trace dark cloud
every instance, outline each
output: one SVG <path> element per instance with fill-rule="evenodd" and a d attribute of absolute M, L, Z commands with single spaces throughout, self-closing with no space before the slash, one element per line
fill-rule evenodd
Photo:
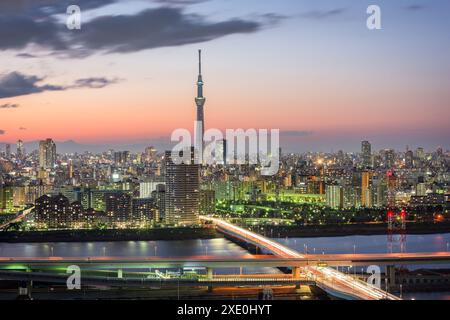
<path fill-rule="evenodd" d="M 418 11 L 422 10 L 426 8 L 426 6 L 417 4 L 413 4 L 406 7 L 406 9 L 410 11 Z"/>
<path fill-rule="evenodd" d="M 61 86 L 49 85 L 38 85 L 45 79 L 35 76 L 29 76 L 22 74 L 18 72 L 12 72 L 7 74 L 0 78 L 0 98 L 5 98 L 25 95 L 47 91 L 56 91 L 65 89 Z"/>
<path fill-rule="evenodd" d="M 77 5 L 84 10 L 96 9 L 101 7 L 119 1 L 117 0 L 0 0 L 0 12 L 11 13 L 15 13 L 39 15 L 39 13 L 43 14 L 59 14 L 64 13 L 69 5 Z"/>
<path fill-rule="evenodd" d="M 60 23 L 56 23 L 51 17 L 43 20 L 33 20 L 30 16 L 22 15 L 8 15 L 0 14 L 0 50 L 15 49 L 17 50 L 25 48 L 29 44 L 37 44 L 45 48 L 53 50 L 62 50 L 67 49 L 66 45 L 59 33 L 64 26 Z"/>
<path fill-rule="evenodd" d="M 0 129 L 0 135 L 6 134 L 5 133 L 5 131 Z"/>
<path fill-rule="evenodd" d="M 69 86 L 53 85 L 46 84 L 40 85 L 44 78 L 25 75 L 18 72 L 13 72 L 8 74 L 7 74 L 0 78 L 0 98 L 6 98 L 25 95 L 47 91 L 58 91 L 76 88 L 102 88 L 118 81 L 114 79 L 112 81 L 105 78 L 89 78 L 76 80 L 74 84 Z"/>
<path fill-rule="evenodd" d="M 0 50 L 12 49 L 16 50 L 25 49 L 29 44 L 34 44 L 56 56 L 65 57 L 83 57 L 88 56 L 98 51 L 106 53 L 110 52 L 125 53 L 161 47 L 185 45 L 209 41 L 229 35 L 255 32 L 282 19 L 282 17 L 269 13 L 253 19 L 242 19 L 236 18 L 218 22 L 209 21 L 202 15 L 187 13 L 183 10 L 183 6 L 176 6 L 204 2 L 200 0 L 180 0 L 156 1 L 164 4 L 164 7 L 147 9 L 133 15 L 116 15 L 102 16 L 83 23 L 81 30 L 74 31 L 68 30 L 63 22 L 55 18 L 55 14 L 64 13 L 68 4 L 78 4 L 84 10 L 88 8 L 98 8 L 117 1 L 110 0 L 56 1 L 48 0 L 36 1 L 18 1 L 7 0 L 0 3 Z M 31 58 L 35 54 L 19 53 L 18 57 Z M 4 14 L 6 8 L 20 10 L 11 14 Z"/>
<path fill-rule="evenodd" d="M 13 104 L 8 103 L 4 104 L 0 104 L 0 109 L 14 109 L 19 107 L 19 105 L 17 104 Z"/>
<path fill-rule="evenodd" d="M 160 8 L 145 10 L 136 15 L 124 15 L 100 17 L 82 26 L 83 32 L 77 33 L 74 38 L 75 42 L 84 48 L 92 51 L 99 50 L 107 52 L 131 52 L 160 47 L 175 46 L 210 41 L 227 35 L 239 33 L 249 33 L 257 31 L 261 28 L 261 23 L 257 22 L 238 19 L 234 19 L 222 22 L 207 22 L 203 16 L 183 13 L 180 8 Z"/>
<path fill-rule="evenodd" d="M 91 89 L 99 88 L 103 88 L 111 84 L 117 83 L 120 80 L 116 79 L 108 79 L 100 77 L 91 77 L 93 78 L 88 78 L 80 79 L 76 80 L 72 88 L 93 88 Z"/>
<path fill-rule="evenodd" d="M 16 57 L 25 58 L 37 58 L 37 56 L 35 55 L 30 54 L 26 53 L 20 53 L 16 55 Z"/>
<path fill-rule="evenodd" d="M 347 10 L 343 8 L 337 8 L 335 9 L 318 11 L 311 11 L 301 14 L 300 16 L 304 18 L 313 19 L 323 19 L 331 17 L 338 16 L 342 14 Z"/>

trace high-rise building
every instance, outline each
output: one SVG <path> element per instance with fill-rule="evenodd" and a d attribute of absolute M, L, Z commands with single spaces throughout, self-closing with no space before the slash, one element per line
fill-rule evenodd
<path fill-rule="evenodd" d="M 376 194 L 374 197 L 374 206 L 377 207 L 381 208 L 382 207 L 386 207 L 388 204 L 388 191 L 387 184 L 385 180 L 386 179 L 380 179 L 376 187 Z"/>
<path fill-rule="evenodd" d="M 158 185 L 160 184 L 164 184 L 166 182 L 161 181 L 161 179 L 151 179 L 153 180 L 143 181 L 139 183 L 139 198 L 150 198 L 152 197 L 152 193 L 156 190 Z"/>
<path fill-rule="evenodd" d="M 352 186 L 344 186 L 343 189 L 343 208 L 346 209 L 358 207 L 357 206 L 358 203 L 359 205 L 358 190 Z"/>
<path fill-rule="evenodd" d="M 215 158 L 216 164 L 222 165 L 226 165 L 227 157 L 227 140 L 225 139 L 223 139 L 216 142 L 215 154 Z"/>
<path fill-rule="evenodd" d="M 137 199 L 132 199 L 132 222 L 157 222 L 159 219 L 159 214 L 157 209 L 155 200 L 151 198 L 141 198 Z"/>
<path fill-rule="evenodd" d="M 34 204 L 36 200 L 37 199 L 42 196 L 46 193 L 46 188 L 44 185 L 40 184 L 38 185 L 30 185 L 26 187 L 26 204 Z"/>
<path fill-rule="evenodd" d="M 152 199 L 153 197 L 156 201 L 156 207 L 158 208 L 159 216 L 159 220 L 162 221 L 166 221 L 165 206 L 165 198 L 166 188 L 165 184 L 158 184 L 155 191 L 152 194 Z"/>
<path fill-rule="evenodd" d="M 50 196 L 44 195 L 37 199 L 35 205 L 35 221 L 38 226 L 46 225 L 49 228 L 63 228 L 67 227 L 71 220 L 70 211 L 70 204 L 68 199 L 62 195 Z"/>
<path fill-rule="evenodd" d="M 14 187 L 10 186 L 2 186 L 4 187 L 0 187 L 0 212 L 11 213 L 14 211 Z"/>
<path fill-rule="evenodd" d="M 117 152 L 114 152 L 114 161 L 116 165 L 128 164 L 130 157 L 130 152 L 128 151 L 121 151 Z"/>
<path fill-rule="evenodd" d="M 371 167 L 371 144 L 367 141 L 362 141 L 361 146 L 361 163 L 363 168 Z"/>
<path fill-rule="evenodd" d="M 22 208 L 25 206 L 26 202 L 26 190 L 25 186 L 15 186 L 13 190 L 13 206 L 16 208 Z"/>
<path fill-rule="evenodd" d="M 25 157 L 25 153 L 23 141 L 22 140 L 18 140 L 17 143 L 17 154 L 16 152 L 17 159 L 21 160 Z"/>
<path fill-rule="evenodd" d="M 414 164 L 414 156 L 412 151 L 411 150 L 407 150 L 405 154 L 405 167 L 408 168 L 413 168 Z"/>
<path fill-rule="evenodd" d="M 195 101 L 197 108 L 197 114 L 195 130 L 195 145 L 196 157 L 199 163 L 203 163 L 203 158 L 204 136 L 204 107 L 206 100 L 203 94 L 203 86 L 204 84 L 202 76 L 201 51 L 199 49 L 199 71 L 197 85 L 197 98 L 196 96 Z"/>
<path fill-rule="evenodd" d="M 123 192 L 118 191 L 116 192 L 111 192 L 105 193 L 105 204 L 106 214 L 111 218 L 113 222 L 126 222 L 131 220 L 132 206 L 132 199 L 130 195 Z"/>
<path fill-rule="evenodd" d="M 40 168 L 45 170 L 54 168 L 56 164 L 56 145 L 52 139 L 47 139 L 39 142 L 39 164 Z"/>
<path fill-rule="evenodd" d="M 387 149 L 383 151 L 384 155 L 383 163 L 384 161 L 384 167 L 388 169 L 392 169 L 394 167 L 395 163 L 395 151 L 392 149 Z"/>
<path fill-rule="evenodd" d="M 368 171 L 364 171 L 362 174 L 361 185 L 361 205 L 368 208 L 372 207 L 371 183 L 372 173 Z"/>
<path fill-rule="evenodd" d="M 424 183 L 418 183 L 416 186 L 416 196 L 426 196 L 427 194 L 427 185 Z"/>
<path fill-rule="evenodd" d="M 200 213 L 204 215 L 214 214 L 215 212 L 215 191 L 213 190 L 201 190 L 200 193 Z"/>
<path fill-rule="evenodd" d="M 341 186 L 335 185 L 327 185 L 325 190 L 326 196 L 326 200 L 327 206 L 328 206 L 334 209 L 341 209 L 343 206 L 343 189 Z"/>
<path fill-rule="evenodd" d="M 165 178 L 166 182 L 165 201 L 165 208 L 166 222 L 170 224 L 183 225 L 188 225 L 197 224 L 199 220 L 199 193 L 200 165 L 194 163 L 195 155 L 195 151 L 193 147 L 179 153 L 190 152 L 191 163 L 183 164 L 175 164 L 172 160 L 171 151 L 167 151 L 165 155 Z"/>
<path fill-rule="evenodd" d="M 69 160 L 68 167 L 68 177 L 69 179 L 73 179 L 74 177 L 74 172 L 73 161 L 71 160 Z"/>
<path fill-rule="evenodd" d="M 5 148 L 6 152 L 5 156 L 7 157 L 5 158 L 9 160 L 11 157 L 11 148 L 10 144 L 6 144 Z"/>
<path fill-rule="evenodd" d="M 151 162 L 157 160 L 157 150 L 152 146 L 145 148 L 145 153 L 144 160 L 147 162 Z"/>
<path fill-rule="evenodd" d="M 416 156 L 419 160 L 423 160 L 425 159 L 425 155 L 424 148 L 420 147 L 416 149 Z"/>

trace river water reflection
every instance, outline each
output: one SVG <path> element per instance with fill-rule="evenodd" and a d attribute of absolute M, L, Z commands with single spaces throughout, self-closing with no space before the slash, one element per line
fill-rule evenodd
<path fill-rule="evenodd" d="M 141 257 L 145 256 L 180 257 L 209 255 L 222 257 L 233 256 L 251 256 L 247 251 L 227 239 L 218 238 L 216 239 L 207 239 L 175 241 L 133 241 L 99 242 L 17 243 L 0 243 L 0 256 L 29 257 L 43 257 L 52 256 L 75 257 L 110 256 L 119 257 Z M 357 236 L 337 237 L 276 239 L 280 242 L 303 253 L 307 251 L 311 253 L 384 253 L 389 251 L 387 236 L 375 235 L 373 236 Z M 433 252 L 449 250 L 450 234 L 436 234 L 432 235 L 408 235 L 406 239 L 406 252 Z M 424 294 L 408 294 L 404 297 L 420 299 L 450 299 L 450 293 L 440 293 Z M 279 269 L 269 268 L 244 268 L 243 273 L 279 273 Z M 223 269 L 216 271 L 220 273 L 236 273 L 241 271 L 236 268 L 231 269 Z M 393 242 L 393 252 L 399 252 L 399 242 Z M 433 267 L 444 267 L 443 265 Z"/>

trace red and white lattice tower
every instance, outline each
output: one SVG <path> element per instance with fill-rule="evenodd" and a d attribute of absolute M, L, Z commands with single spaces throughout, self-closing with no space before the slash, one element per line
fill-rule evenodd
<path fill-rule="evenodd" d="M 399 212 L 396 207 L 395 200 L 396 178 L 392 170 L 387 171 L 388 202 L 387 220 L 388 228 L 387 232 L 388 240 L 388 252 L 392 253 L 394 251 L 394 247 L 398 246 L 401 252 L 406 252 L 406 218 L 407 214 L 405 209 L 403 209 Z"/>

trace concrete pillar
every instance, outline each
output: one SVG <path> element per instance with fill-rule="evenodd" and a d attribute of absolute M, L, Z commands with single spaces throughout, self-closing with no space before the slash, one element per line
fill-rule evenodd
<path fill-rule="evenodd" d="M 301 272 L 300 267 L 292 267 L 292 275 L 294 279 L 300 279 Z"/>
<path fill-rule="evenodd" d="M 213 278 L 213 268 L 209 267 L 207 267 L 206 270 L 207 278 L 208 280 L 212 280 Z"/>
<path fill-rule="evenodd" d="M 33 281 L 31 280 L 29 280 L 27 281 L 21 285 L 19 285 L 18 292 L 20 298 L 23 299 L 23 298 L 31 300 L 32 298 L 31 294 L 32 294 Z"/>
<path fill-rule="evenodd" d="M 213 268 L 209 267 L 207 267 L 206 270 L 207 278 L 208 280 L 212 280 L 213 278 Z M 213 287 L 211 286 L 212 285 L 208 286 L 208 292 L 212 292 L 213 291 Z"/>
<path fill-rule="evenodd" d="M 33 285 L 33 281 L 31 280 L 27 282 L 28 297 L 29 296 L 31 298 L 32 291 Z"/>
<path fill-rule="evenodd" d="M 292 267 L 292 275 L 293 279 L 297 279 L 296 280 L 300 279 L 301 272 L 300 267 Z M 300 285 L 298 283 L 296 286 L 296 289 L 300 289 Z"/>
<path fill-rule="evenodd" d="M 395 266 L 393 265 L 388 265 L 386 268 L 386 278 L 388 282 L 388 286 L 389 290 L 395 289 L 396 287 L 395 279 L 396 281 L 395 272 Z"/>

